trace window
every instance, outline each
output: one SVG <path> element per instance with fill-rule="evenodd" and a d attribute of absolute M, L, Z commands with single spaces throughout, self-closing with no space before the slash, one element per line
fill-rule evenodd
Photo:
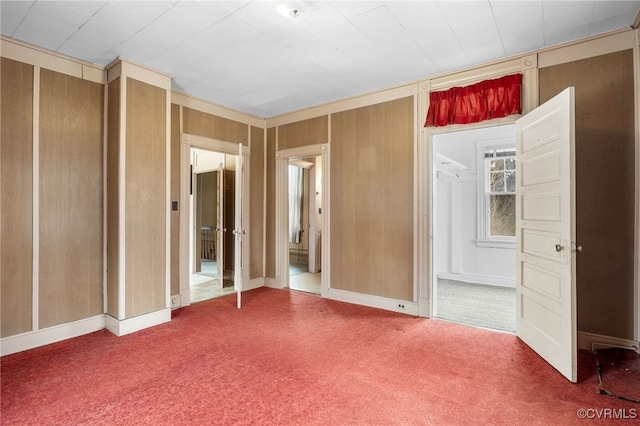
<path fill-rule="evenodd" d="M 499 237 L 515 237 L 515 205 L 516 201 L 515 192 L 516 167 L 515 154 L 515 148 L 494 148 L 485 150 L 485 157 L 486 183 L 485 187 L 486 219 L 486 238 Z"/>

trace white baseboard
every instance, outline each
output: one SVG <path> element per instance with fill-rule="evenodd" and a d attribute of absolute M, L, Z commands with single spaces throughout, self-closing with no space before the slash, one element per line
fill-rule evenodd
<path fill-rule="evenodd" d="M 499 277 L 478 275 L 464 274 L 460 274 L 445 272 L 439 272 L 437 275 L 438 278 L 473 283 L 498 286 L 515 288 L 516 284 L 515 278 L 513 279 L 503 277 Z"/>
<path fill-rule="evenodd" d="M 274 288 L 281 288 L 276 285 L 276 280 L 275 278 L 265 277 L 264 280 L 264 285 L 265 287 Z"/>
<path fill-rule="evenodd" d="M 428 299 L 423 298 L 419 298 L 418 300 L 419 314 L 420 317 L 429 318 L 431 318 L 432 315 L 431 310 L 431 301 Z"/>
<path fill-rule="evenodd" d="M 187 289 L 180 289 L 180 306 L 182 307 L 191 305 L 190 304 L 190 296 L 191 298 L 190 292 L 190 288 L 185 288 Z"/>
<path fill-rule="evenodd" d="M 106 315 L 106 329 L 118 336 L 122 336 L 128 334 L 147 328 L 167 322 L 171 321 L 171 309 L 168 308 L 146 314 L 122 320 L 119 320 L 109 315 Z"/>
<path fill-rule="evenodd" d="M 25 333 L 0 339 L 0 354 L 3 356 L 54 343 L 97 331 L 101 330 L 105 328 L 105 314 L 92 317 L 35 331 Z"/>
<path fill-rule="evenodd" d="M 328 295 L 328 299 L 366 306 L 376 308 L 417 316 L 419 313 L 418 303 L 382 297 L 381 296 L 369 295 L 337 289 L 329 288 Z"/>
<path fill-rule="evenodd" d="M 243 291 L 253 290 L 254 289 L 265 286 L 265 278 L 259 277 L 261 278 L 257 278 L 245 281 L 243 284 Z"/>
<path fill-rule="evenodd" d="M 578 348 L 590 351 L 598 349 L 613 348 L 613 347 L 633 350 L 636 352 L 640 353 L 640 343 L 636 341 L 614 337 L 578 331 L 577 336 L 578 343 Z"/>

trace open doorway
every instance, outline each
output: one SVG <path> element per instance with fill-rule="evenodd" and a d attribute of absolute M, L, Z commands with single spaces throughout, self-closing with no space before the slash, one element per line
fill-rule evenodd
<path fill-rule="evenodd" d="M 315 294 L 321 294 L 321 246 L 322 242 L 321 197 L 322 192 L 321 165 L 322 158 L 318 156 L 299 159 L 290 159 L 288 169 L 288 189 L 289 237 L 288 241 L 289 249 L 289 288 Z"/>
<path fill-rule="evenodd" d="M 516 279 L 515 223 L 515 132 L 514 125 L 501 126 L 437 134 L 432 137 L 433 242 L 433 315 L 444 320 L 485 328 L 515 333 L 516 307 L 515 283 Z"/>
<path fill-rule="evenodd" d="M 190 295 L 190 302 L 194 303 L 226 295 L 234 292 L 234 263 L 235 241 L 231 231 L 235 228 L 235 174 L 236 156 L 213 151 L 191 148 L 192 181 L 191 190 L 190 263 L 189 279 Z"/>

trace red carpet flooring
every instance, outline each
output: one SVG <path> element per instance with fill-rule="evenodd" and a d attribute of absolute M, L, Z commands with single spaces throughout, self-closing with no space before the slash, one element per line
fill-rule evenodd
<path fill-rule="evenodd" d="M 640 405 L 599 394 L 598 380 L 592 356 L 582 357 L 580 383 L 569 383 L 514 336 L 326 300 L 315 296 L 282 290 L 260 289 L 245 293 L 243 309 L 236 310 L 234 294 L 175 311 L 173 322 L 119 338 L 104 331 L 1 358 L 1 424 L 172 425 L 188 424 L 319 425 L 526 424 L 550 425 L 592 423 L 631 424 L 638 420 L 630 420 L 640 409 Z M 581 408 L 595 420 L 580 420 Z M 628 419 L 611 420 L 614 416 Z"/>

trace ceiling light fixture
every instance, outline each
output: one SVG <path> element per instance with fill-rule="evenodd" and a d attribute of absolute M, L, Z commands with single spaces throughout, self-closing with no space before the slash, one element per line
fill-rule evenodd
<path fill-rule="evenodd" d="M 299 9 L 295 7 L 290 7 L 286 5 L 278 5 L 276 9 L 278 13 L 282 15 L 287 17 L 296 18 L 298 17 L 300 13 L 300 9 Z"/>

